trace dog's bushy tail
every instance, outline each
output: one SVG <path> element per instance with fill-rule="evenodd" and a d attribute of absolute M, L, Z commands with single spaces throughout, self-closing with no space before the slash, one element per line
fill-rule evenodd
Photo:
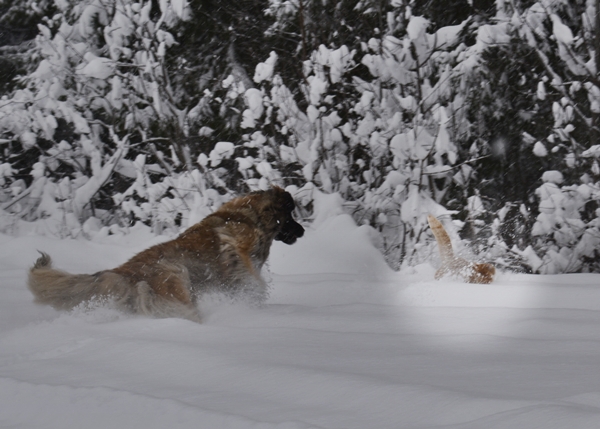
<path fill-rule="evenodd" d="M 29 271 L 28 286 L 35 297 L 36 303 L 49 305 L 58 310 L 70 310 L 83 303 L 95 300 L 108 300 L 121 311 L 147 315 L 160 318 L 169 317 L 181 317 L 197 322 L 201 322 L 201 317 L 194 303 L 183 303 L 157 295 L 144 280 L 134 284 L 129 282 L 126 277 L 111 270 L 103 271 L 93 274 L 72 274 L 52 268 L 52 262 L 50 256 L 40 251 L 41 255 Z M 170 267 L 162 266 L 166 270 Z"/>
<path fill-rule="evenodd" d="M 85 274 L 72 274 L 52 268 L 52 260 L 48 254 L 41 252 L 40 256 L 29 271 L 28 282 L 28 287 L 35 297 L 36 303 L 49 305 L 58 310 L 69 310 L 84 302 L 89 301 L 95 298 L 101 299 L 112 295 L 121 296 L 127 289 L 122 286 L 125 279 L 115 274 L 103 272 L 91 275 Z M 106 274 L 112 274 L 121 278 L 111 279 L 113 284 L 109 285 L 106 278 Z"/>
<path fill-rule="evenodd" d="M 428 215 L 427 219 L 433 234 L 437 241 L 441 258 L 443 263 L 447 263 L 451 261 L 455 258 L 450 238 L 447 232 L 441 223 L 437 218 L 432 215 Z"/>
<path fill-rule="evenodd" d="M 435 273 L 435 278 L 438 279 L 447 274 L 457 275 L 469 283 L 488 284 L 493 281 L 496 271 L 494 265 L 487 263 L 478 263 L 470 262 L 455 256 L 453 250 L 450 238 L 447 232 L 439 220 L 432 215 L 428 215 L 428 222 L 435 237 L 438 244 L 442 262 L 442 267 Z"/>

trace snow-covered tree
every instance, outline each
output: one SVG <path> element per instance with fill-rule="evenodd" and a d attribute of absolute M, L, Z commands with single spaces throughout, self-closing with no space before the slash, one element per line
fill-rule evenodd
<path fill-rule="evenodd" d="M 31 72 L 35 64 L 30 55 L 31 41 L 37 34 L 37 24 L 46 16 L 54 13 L 54 5 L 52 0 L 42 0 L 36 2 L 32 0 L 0 0 L 0 95 L 12 92 L 20 84 L 15 77 Z"/>
<path fill-rule="evenodd" d="M 382 246 L 392 264 L 415 263 L 426 255 L 419 253 L 420 243 L 426 239 L 426 213 L 449 214 L 442 206 L 455 184 L 462 186 L 469 180 L 471 154 L 461 152 L 454 139 L 460 134 L 464 115 L 463 97 L 454 88 L 464 72 L 458 56 L 467 48 L 459 42 L 466 23 L 443 27 L 432 33 L 428 32 L 429 20 L 411 14 L 409 9 L 399 4 L 384 15 L 384 28 L 377 30 L 368 38 L 352 46 L 328 47 L 320 44 L 303 63 L 304 83 L 300 85 L 301 98 L 297 98 L 276 71 L 276 54 L 259 66 L 254 79 L 262 87 L 246 92 L 249 104 L 243 125 L 259 133 L 279 147 L 279 159 L 296 169 L 308 183 L 297 192 L 306 204 L 310 204 L 313 190 L 340 194 L 358 222 L 371 225 L 380 231 L 383 239 Z"/>
<path fill-rule="evenodd" d="M 462 238 L 500 265 L 521 266 L 536 272 L 598 270 L 600 162 L 600 85 L 597 80 L 596 5 L 594 0 L 571 2 L 561 0 L 458 2 L 449 13 L 443 0 L 278 1 L 240 2 L 95 0 L 75 1 L 56 0 L 43 3 L 46 16 L 31 54 L 36 68 L 18 81 L 20 88 L 0 100 L 0 203 L 5 212 L 28 219 L 51 218 L 54 231 L 66 235 L 105 225 L 121 226 L 140 220 L 159 230 L 183 227 L 199 219 L 232 194 L 281 184 L 296 194 L 302 216 L 309 218 L 322 193 L 336 194 L 359 224 L 368 224 L 380 232 L 380 246 L 392 265 L 413 264 L 432 257 L 425 215 L 452 216 Z"/>
<path fill-rule="evenodd" d="M 534 101 L 532 114 L 546 116 L 545 125 L 522 137 L 525 144 L 543 167 L 540 173 L 541 184 L 535 190 L 538 214 L 531 231 L 533 247 L 540 256 L 541 261 L 535 269 L 543 273 L 586 271 L 600 269 L 598 247 L 600 243 L 600 205 L 598 155 L 599 107 L 600 93 L 597 72 L 600 61 L 600 50 L 595 36 L 598 32 L 596 15 L 597 1 L 578 2 L 542 1 L 524 9 L 513 3 L 506 9 L 513 12 L 510 21 L 540 71 L 534 81 L 535 91 L 529 98 Z"/>
<path fill-rule="evenodd" d="M 55 210 L 40 202 L 54 201 L 78 223 L 112 205 L 112 197 L 118 184 L 116 180 L 107 181 L 117 171 L 126 181 L 136 177 L 126 156 L 128 149 L 135 153 L 141 145 L 147 145 L 148 136 L 155 128 L 180 130 L 184 115 L 174 105 L 165 62 L 165 51 L 176 42 L 167 29 L 187 16 L 186 2 L 179 0 L 160 2 L 160 11 L 152 11 L 152 2 L 136 3 L 120 0 L 108 1 L 91 0 L 82 2 L 56 2 L 57 13 L 45 21 L 36 40 L 37 69 L 26 77 L 26 87 L 0 102 L 0 129 L 7 148 L 4 155 L 10 167 L 4 170 L 4 194 L 5 208 L 33 218 L 56 214 Z M 171 146 L 176 157 L 185 161 L 185 152 L 174 138 Z M 161 161 L 164 155 L 152 149 L 155 159 Z"/>

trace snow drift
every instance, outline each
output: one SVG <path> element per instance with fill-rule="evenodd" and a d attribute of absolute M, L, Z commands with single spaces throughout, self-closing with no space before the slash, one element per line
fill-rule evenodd
<path fill-rule="evenodd" d="M 98 236 L 93 240 L 60 240 L 32 235 L 0 236 L 0 427 L 23 428 L 107 427 L 182 428 L 462 428 L 594 428 L 600 420 L 600 378 L 597 365 L 600 352 L 600 293 L 597 275 L 532 276 L 502 273 L 492 285 L 469 285 L 445 280 L 433 281 L 434 268 L 428 264 L 397 273 L 389 269 L 373 245 L 368 228 L 355 226 L 349 216 L 329 213 L 293 247 L 275 243 L 270 264 L 272 295 L 266 306 L 260 309 L 216 299 L 203 301 L 204 325 L 178 319 L 152 319 L 129 316 L 104 308 L 63 313 L 34 305 L 25 285 L 26 271 L 40 249 L 53 254 L 57 266 L 73 272 L 88 272 L 114 266 L 140 250 L 160 240 L 143 227 L 136 227 L 127 235 Z"/>

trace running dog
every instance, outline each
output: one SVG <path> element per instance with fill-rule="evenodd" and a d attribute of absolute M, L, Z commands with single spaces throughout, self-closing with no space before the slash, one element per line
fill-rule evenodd
<path fill-rule="evenodd" d="M 490 284 L 493 280 L 496 272 L 494 265 L 487 263 L 478 263 L 470 262 L 462 258 L 456 257 L 454 253 L 449 235 L 438 219 L 431 215 L 428 215 L 428 223 L 438 244 L 442 263 L 441 267 L 435 272 L 435 278 L 439 279 L 444 276 L 449 275 L 461 278 L 468 283 Z"/>
<path fill-rule="evenodd" d="M 120 310 L 156 317 L 180 317 L 200 322 L 201 318 L 197 306 L 197 298 L 203 293 L 214 291 L 230 295 L 247 294 L 259 302 L 266 300 L 269 288 L 259 273 L 268 256 L 274 239 L 291 245 L 304 234 L 304 228 L 292 218 L 295 203 L 291 195 L 279 187 L 274 187 L 270 190 L 254 192 L 234 199 L 224 204 L 216 211 L 188 229 L 175 239 L 154 246 L 136 255 L 124 264 L 116 268 L 91 274 L 71 274 L 52 268 L 51 258 L 43 251 L 29 272 L 28 285 L 37 303 L 49 305 L 60 310 L 69 310 L 80 304 L 96 299 L 112 300 Z"/>

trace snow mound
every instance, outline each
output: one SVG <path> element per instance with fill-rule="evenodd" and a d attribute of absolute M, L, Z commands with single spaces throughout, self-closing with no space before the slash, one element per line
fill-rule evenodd
<path fill-rule="evenodd" d="M 180 319 L 151 319 L 126 315 L 101 307 L 65 313 L 34 305 L 25 284 L 27 270 L 37 256 L 37 248 L 51 253 L 58 267 L 74 272 L 91 272 L 117 265 L 144 248 L 169 237 L 154 237 L 146 227 L 132 228 L 128 234 L 96 234 L 94 240 L 60 240 L 32 235 L 0 236 L 0 426 L 31 429 L 77 427 L 211 428 L 302 429 L 427 428 L 468 429 L 593 428 L 600 419 L 600 379 L 594 375 L 600 348 L 600 290 L 597 274 L 541 276 L 501 273 L 491 285 L 473 285 L 445 279 L 434 281 L 434 267 L 426 264 L 396 272 L 390 270 L 375 247 L 372 229 L 357 226 L 334 199 L 322 198 L 318 221 L 292 246 L 274 243 L 270 261 L 271 297 L 263 308 L 209 298 L 199 304 L 206 317 L 203 325 Z"/>

